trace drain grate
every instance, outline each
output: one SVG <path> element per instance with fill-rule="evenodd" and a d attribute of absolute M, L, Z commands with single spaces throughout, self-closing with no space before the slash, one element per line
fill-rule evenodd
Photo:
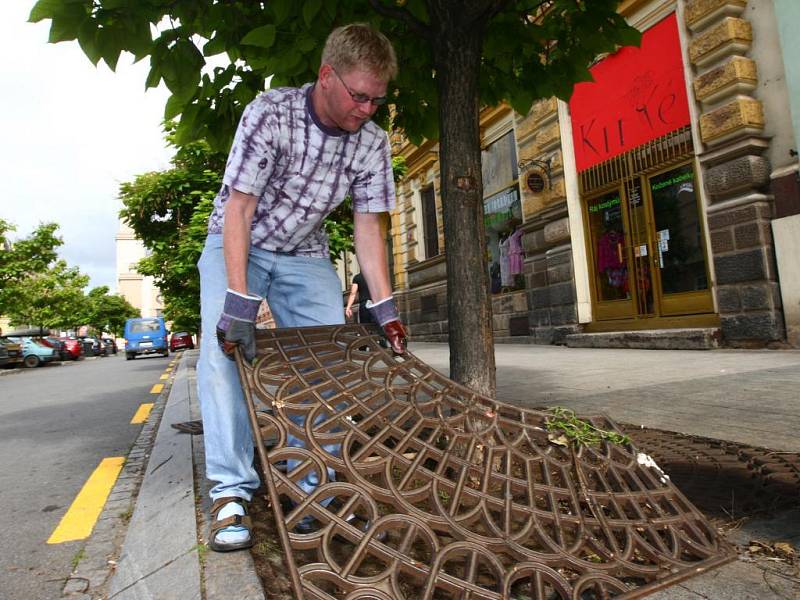
<path fill-rule="evenodd" d="M 442 376 L 411 354 L 396 359 L 379 346 L 376 330 L 359 325 L 258 331 L 258 363 L 239 368 L 245 390 L 267 487 L 296 597 L 312 599 L 354 599 L 588 600 L 637 598 L 735 558 L 735 553 L 697 509 L 632 444 L 574 448 L 549 443 L 544 423 L 548 413 L 522 409 L 480 396 Z M 615 424 L 600 416 L 587 418 L 597 427 L 619 431 Z"/>
<path fill-rule="evenodd" d="M 623 425 L 622 430 L 632 437 L 635 443 L 654 458 L 685 496 L 708 517 L 735 521 L 739 517 L 768 513 L 800 506 L 800 453 L 782 452 L 702 437 Z"/>

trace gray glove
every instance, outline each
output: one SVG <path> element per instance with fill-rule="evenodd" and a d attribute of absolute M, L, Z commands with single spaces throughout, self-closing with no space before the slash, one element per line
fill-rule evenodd
<path fill-rule="evenodd" d="M 256 357 L 255 330 L 255 322 L 262 299 L 257 296 L 243 295 L 228 288 L 226 295 L 223 311 L 216 328 L 218 342 L 222 350 L 229 359 L 235 360 L 234 354 L 236 346 L 240 346 L 245 360 L 251 364 Z"/>

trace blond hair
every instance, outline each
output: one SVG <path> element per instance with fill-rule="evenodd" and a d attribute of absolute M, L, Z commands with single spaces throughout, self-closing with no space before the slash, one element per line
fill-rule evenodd
<path fill-rule="evenodd" d="M 345 72 L 355 69 L 362 69 L 381 79 L 388 81 L 397 76 L 397 65 L 396 56 L 391 42 L 381 33 L 366 23 L 353 23 L 333 29 L 326 41 L 321 60 L 323 64 L 329 64 L 338 72 Z"/>

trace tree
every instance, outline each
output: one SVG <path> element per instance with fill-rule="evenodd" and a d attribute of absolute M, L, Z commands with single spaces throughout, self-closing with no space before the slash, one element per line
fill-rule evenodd
<path fill-rule="evenodd" d="M 3 311 L 13 325 L 20 326 L 28 325 L 46 329 L 72 328 L 81 323 L 75 316 L 80 312 L 84 299 L 83 289 L 88 285 L 89 277 L 81 273 L 77 267 L 68 267 L 65 261 L 59 260 L 42 272 L 30 273 L 22 282 L 11 287 Z"/>
<path fill-rule="evenodd" d="M 149 253 L 136 267 L 142 275 L 152 276 L 163 298 L 165 317 L 173 322 L 173 328 L 199 331 L 199 279 L 196 264 L 202 251 L 207 229 L 207 221 L 213 207 L 213 199 L 220 186 L 226 155 L 213 151 L 205 140 L 201 140 L 177 147 L 171 169 L 138 175 L 133 182 L 122 183 L 119 194 L 124 206 L 119 214 L 142 241 Z M 167 123 L 167 140 L 174 145 L 174 124 Z"/>
<path fill-rule="evenodd" d="M 639 36 L 616 11 L 618 0 L 356 0 L 271 0 L 267 2 L 198 0 L 123 2 L 116 0 L 38 0 L 31 13 L 30 21 L 51 20 L 50 42 L 76 39 L 93 64 L 103 59 L 113 70 L 123 49 L 139 59 L 149 56 L 151 69 L 145 85 L 151 88 L 163 80 L 172 93 L 165 108 L 165 118 L 181 117 L 175 136 L 178 145 L 204 138 L 216 149 L 227 149 L 244 105 L 263 89 L 265 78 L 273 76 L 271 85 L 298 84 L 315 78 L 324 39 L 335 25 L 359 20 L 372 22 L 394 41 L 401 62 L 400 74 L 392 89 L 392 124 L 418 143 L 423 138 L 440 140 L 441 183 L 447 258 L 451 377 L 478 391 L 493 395 L 495 385 L 491 311 L 485 256 L 480 158 L 479 108 L 506 100 L 520 113 L 526 113 L 535 99 L 552 96 L 569 97 L 574 83 L 591 79 L 588 66 L 597 55 L 615 50 L 619 44 L 638 43 Z M 230 64 L 204 71 L 207 57 L 225 53 Z M 159 27 L 155 39 L 151 25 Z"/>
<path fill-rule="evenodd" d="M 52 223 L 42 223 L 27 237 L 16 241 L 12 244 L 7 234 L 16 230 L 16 226 L 0 218 L 0 315 L 8 312 L 8 304 L 16 293 L 16 287 L 32 274 L 40 273 L 48 269 L 49 265 L 57 258 L 57 248 L 64 243 L 56 234 L 59 225 Z"/>
<path fill-rule="evenodd" d="M 108 286 L 98 286 L 86 293 L 81 321 L 92 328 L 99 334 L 103 332 L 109 332 L 117 336 L 123 335 L 125 321 L 130 318 L 141 317 L 140 311 L 130 304 L 125 298 L 118 294 L 109 294 Z"/>

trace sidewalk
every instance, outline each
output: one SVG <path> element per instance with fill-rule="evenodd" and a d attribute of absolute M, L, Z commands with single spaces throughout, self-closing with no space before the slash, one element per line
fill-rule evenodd
<path fill-rule="evenodd" d="M 584 414 L 603 412 L 617 421 L 793 452 L 800 452 L 800 351 L 683 351 L 576 349 L 548 346 L 498 345 L 496 349 L 498 399 L 530 407 L 562 405 Z M 224 599 L 256 600 L 265 598 L 249 552 L 220 554 L 207 550 L 203 544 L 207 532 L 210 486 L 203 476 L 202 437 L 178 433 L 170 424 L 199 418 L 195 387 L 196 351 L 183 352 L 150 456 L 108 597 L 121 600 Z M 798 582 L 756 563 L 741 560 L 650 596 L 659 600 L 685 600 L 701 597 L 710 600 L 748 599 L 775 600 L 800 596 Z M 762 536 L 777 536 L 800 547 L 800 513 L 795 511 L 773 521 L 750 521 L 736 533 L 732 541 L 742 544 Z M 445 344 L 416 343 L 410 348 L 417 356 L 444 373 L 448 372 L 449 350 Z"/>

